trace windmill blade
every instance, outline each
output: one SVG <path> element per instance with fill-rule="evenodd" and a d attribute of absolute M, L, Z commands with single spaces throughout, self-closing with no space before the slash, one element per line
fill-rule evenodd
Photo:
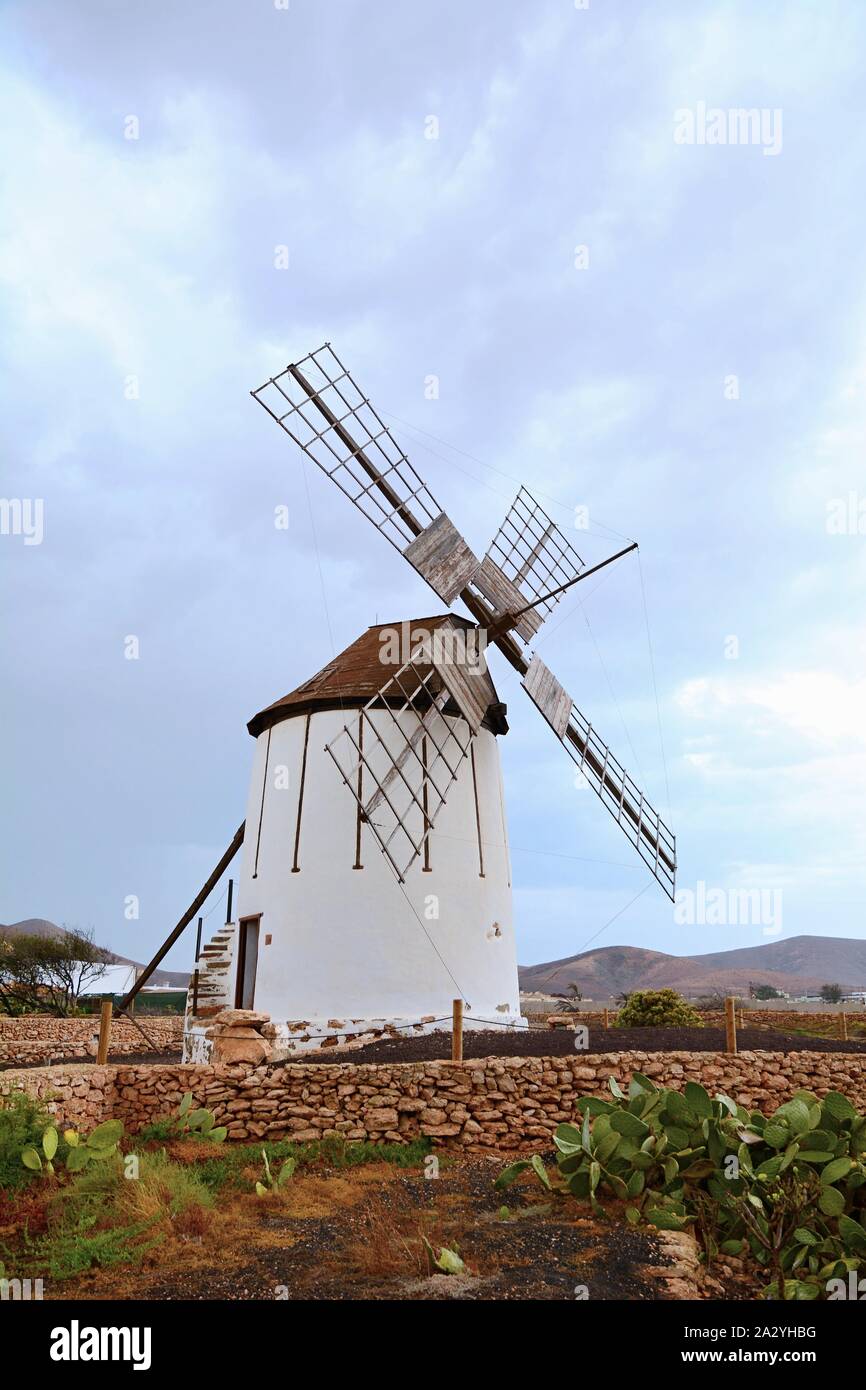
<path fill-rule="evenodd" d="M 404 556 L 449 606 L 478 570 L 481 564 L 447 517 L 391 433 L 328 343 L 250 392 L 257 401 L 399 552 Z"/>
<path fill-rule="evenodd" d="M 676 869 L 676 841 L 673 835 L 628 773 L 621 765 L 543 662 L 534 654 L 522 682 L 523 688 L 557 736 L 571 758 L 670 898 L 674 901 Z"/>
<path fill-rule="evenodd" d="M 525 487 L 521 488 L 492 543 L 473 582 L 500 618 L 540 599 L 535 608 L 522 614 L 514 629 L 526 642 L 530 641 L 559 600 L 559 595 L 543 598 L 553 590 L 577 578 L 585 563 Z"/>
<path fill-rule="evenodd" d="M 358 806 L 361 820 L 369 825 L 400 883 L 422 851 L 489 706 L 496 702 L 496 693 L 486 669 L 451 663 L 435 645 L 439 629 L 432 634 L 432 647 L 417 653 L 399 668 L 362 709 L 357 727 L 347 724 L 327 749 Z"/>

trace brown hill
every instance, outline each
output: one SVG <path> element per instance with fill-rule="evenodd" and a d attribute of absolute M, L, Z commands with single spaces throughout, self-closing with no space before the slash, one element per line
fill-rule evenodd
<path fill-rule="evenodd" d="M 845 991 L 866 988 L 866 941 L 856 939 L 800 936 L 756 946 L 694 956 L 676 956 L 641 948 L 622 946 L 605 947 L 543 964 L 519 968 L 521 990 L 565 993 L 573 982 L 585 998 L 610 998 L 635 989 L 673 988 L 691 997 L 717 992 L 747 993 L 749 983 L 766 984 L 793 995 L 817 993 L 822 983 L 839 983 Z"/>

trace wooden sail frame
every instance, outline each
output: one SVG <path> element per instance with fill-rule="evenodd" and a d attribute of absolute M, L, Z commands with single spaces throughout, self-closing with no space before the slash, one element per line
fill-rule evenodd
<path fill-rule="evenodd" d="M 327 343 L 250 393 L 401 554 L 429 552 L 431 584 L 439 595 L 452 592 L 455 578 L 464 583 L 457 595 L 521 677 L 527 677 L 531 664 L 522 648 L 538 628 L 537 618 L 552 611 L 561 591 L 582 577 L 583 560 L 527 490 L 522 486 L 480 566 L 473 574 L 470 551 L 390 432 Z M 574 703 L 562 733 L 552 724 L 563 746 L 670 898 L 675 898 L 676 838 Z M 423 848 L 424 834 L 411 840 L 410 865 Z M 448 538 L 444 553 L 437 546 L 435 526 Z M 501 620 L 520 610 L 512 633 Z M 412 547 L 425 532 L 431 544 Z M 447 561 L 453 557 L 453 575 Z"/>

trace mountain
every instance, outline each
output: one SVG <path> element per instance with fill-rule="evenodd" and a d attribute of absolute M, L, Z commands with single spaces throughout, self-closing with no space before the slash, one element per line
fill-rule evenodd
<path fill-rule="evenodd" d="M 564 993 L 573 982 L 587 1000 L 609 998 L 637 989 L 673 988 L 690 997 L 717 992 L 746 993 L 749 983 L 767 984 L 792 995 L 816 993 L 823 983 L 839 983 L 845 990 L 866 989 L 866 940 L 810 936 L 799 936 L 760 945 L 691 956 L 676 956 L 635 947 L 621 946 L 605 947 L 555 961 L 519 968 L 521 990 Z"/>
<path fill-rule="evenodd" d="M 6 935 L 33 935 L 61 939 L 71 934 L 63 928 L 45 919 L 25 919 L 13 924 L 0 924 L 0 940 Z M 156 969 L 147 984 L 172 989 L 187 989 L 190 977 L 188 972 L 169 971 Z M 139 970 L 143 968 L 143 963 L 125 957 L 105 949 L 110 963 L 136 966 Z"/>

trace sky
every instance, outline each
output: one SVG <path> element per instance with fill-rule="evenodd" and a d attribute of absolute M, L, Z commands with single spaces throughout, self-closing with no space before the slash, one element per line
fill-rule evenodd
<path fill-rule="evenodd" d="M 370 624 L 441 611 L 434 595 L 249 397 L 250 390 L 328 339 L 475 551 L 481 555 L 523 482 L 590 564 L 637 538 L 640 550 L 567 594 L 541 632 L 537 650 L 678 835 L 680 907 L 664 896 L 495 654 L 490 666 L 512 728 L 501 742 L 512 848 L 518 956 L 526 964 L 620 943 L 685 954 L 753 945 L 802 933 L 862 936 L 866 846 L 866 619 L 866 284 L 865 10 L 861 3 L 551 0 L 404 5 L 394 0 L 192 0 L 130 5 L 11 2 L 0 13 L 0 413 L 3 499 L 27 504 L 1 518 L 3 783 L 0 922 L 38 916 L 85 929 L 119 952 L 145 961 L 180 917 L 243 818 L 253 747 L 245 721 L 324 665 Z M 726 115 L 743 107 L 763 114 L 740 138 Z M 190 968 L 191 932 L 165 964 Z"/>

